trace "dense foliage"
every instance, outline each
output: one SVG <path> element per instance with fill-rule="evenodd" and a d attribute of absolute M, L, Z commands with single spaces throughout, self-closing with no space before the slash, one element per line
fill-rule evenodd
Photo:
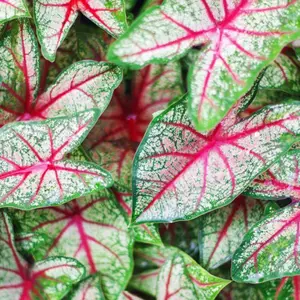
<path fill-rule="evenodd" d="M 127 299 L 190 300 L 199 299 L 300 300 L 300 12 L 300 0 L 125 0 L 0 0 L 0 298 L 12 300 L 123 300 Z"/>

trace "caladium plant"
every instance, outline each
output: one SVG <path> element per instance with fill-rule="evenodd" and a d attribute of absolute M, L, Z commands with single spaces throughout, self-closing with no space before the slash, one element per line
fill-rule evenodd
<path fill-rule="evenodd" d="M 218 300 L 300 300 L 300 266 L 299 262 L 300 160 L 300 2 L 296 0 L 140 0 L 23 0 L 0 0 L 0 253 L 0 298 L 26 300 L 167 300 Z"/>
<path fill-rule="evenodd" d="M 76 260 L 68 257 L 58 256 L 32 263 L 27 261 L 18 253 L 14 243 L 14 236 L 11 221 L 5 212 L 1 212 L 0 217 L 0 232 L 1 254 L 2 259 L 0 265 L 0 294 L 2 299 L 18 299 L 22 300 L 31 299 L 61 299 L 71 288 L 73 283 L 78 282 L 85 273 L 85 268 Z"/>
<path fill-rule="evenodd" d="M 232 105 L 250 88 L 259 72 L 272 61 L 286 44 L 300 36 L 299 10 L 300 6 L 299 1 L 253 1 L 249 0 L 231 1 L 196 1 L 186 0 L 182 1 L 166 0 L 162 5 L 151 8 L 141 15 L 115 44 L 110 48 L 109 59 L 122 65 L 126 64 L 136 68 L 155 62 L 159 63 L 181 57 L 193 46 L 203 45 L 196 62 L 190 70 L 189 77 L 189 111 L 196 128 L 202 131 L 211 130 L 224 117 Z"/>

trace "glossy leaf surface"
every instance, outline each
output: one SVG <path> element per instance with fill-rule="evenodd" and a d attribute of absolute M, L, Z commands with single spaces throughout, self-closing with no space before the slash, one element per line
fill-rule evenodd
<path fill-rule="evenodd" d="M 256 176 L 265 170 L 290 148 L 293 142 L 299 140 L 296 136 L 299 132 L 300 110 L 297 102 L 265 108 L 250 117 L 238 122 L 230 115 L 213 131 L 207 135 L 201 134 L 195 130 L 191 123 L 185 107 L 186 103 L 183 99 L 170 107 L 153 120 L 145 137 L 141 144 L 135 157 L 133 182 L 134 192 L 134 211 L 133 215 L 135 222 L 166 222 L 190 219 L 230 203 L 237 196 L 249 185 Z"/>
<path fill-rule="evenodd" d="M 115 299 L 125 287 L 131 274 L 132 266 L 132 239 L 126 220 L 116 205 L 112 196 L 109 191 L 103 191 L 97 195 L 90 196 L 78 199 L 68 203 L 63 206 L 37 210 L 33 212 L 15 212 L 14 217 L 20 226 L 18 232 L 22 248 L 32 254 L 36 259 L 40 259 L 57 255 L 63 255 L 75 258 L 84 264 L 89 274 L 99 273 L 104 295 L 108 299 Z"/>
<path fill-rule="evenodd" d="M 275 1 L 271 0 L 258 2 L 250 0 L 230 1 L 197 1 L 187 0 L 183 1 L 167 0 L 160 6 L 152 7 L 139 17 L 128 30 L 110 49 L 109 56 L 111 61 L 137 68 L 149 63 L 160 63 L 183 56 L 187 50 L 195 46 L 205 44 L 189 74 L 189 112 L 197 129 L 204 132 L 213 128 L 218 124 L 237 100 L 249 90 L 259 72 L 275 58 L 286 44 L 300 36 L 299 9 L 300 5 L 299 1 Z"/>

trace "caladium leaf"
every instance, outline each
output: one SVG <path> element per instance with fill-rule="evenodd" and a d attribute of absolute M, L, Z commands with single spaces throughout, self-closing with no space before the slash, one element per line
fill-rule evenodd
<path fill-rule="evenodd" d="M 290 48 L 285 48 L 283 52 L 270 64 L 266 70 L 262 79 L 260 82 L 260 89 L 276 90 L 280 90 L 286 92 L 290 94 L 299 94 L 300 90 L 300 78 L 299 80 L 300 72 L 300 64 L 297 60 L 294 54 L 288 52 L 292 52 Z"/>
<path fill-rule="evenodd" d="M 200 222 L 199 226 L 200 230 L 199 235 L 199 243 L 200 263 L 207 268 L 215 269 L 224 263 L 230 260 L 232 256 L 242 241 L 244 236 L 253 225 L 260 220 L 264 213 L 264 206 L 262 202 L 249 197 L 239 196 L 234 202 L 220 210 L 217 210 L 200 218 Z"/>
<path fill-rule="evenodd" d="M 139 274 L 137 274 L 133 275 L 129 283 L 129 286 L 134 289 L 154 297 L 156 296 L 157 282 L 160 269 L 155 269 L 153 270 L 145 271 Z"/>
<path fill-rule="evenodd" d="M 46 92 L 38 96 L 39 84 L 39 56 L 38 49 L 34 34 L 27 22 L 19 22 L 7 33 L 0 47 L 0 63 L 2 67 L 0 71 L 0 75 L 3 79 L 0 91 L 1 104 L 0 109 L 0 124 L 2 125 L 15 120 L 26 120 L 52 118 L 53 117 L 69 115 L 91 108 L 98 108 L 102 111 L 104 111 L 112 95 L 113 90 L 118 86 L 122 78 L 122 72 L 120 68 L 106 62 L 84 61 L 78 62 L 72 65 L 61 74 L 53 85 L 48 88 Z"/>
<path fill-rule="evenodd" d="M 109 63 L 105 63 L 92 61 L 82 61 L 74 64 L 59 76 L 56 82 L 51 86 L 38 98 L 35 106 L 33 116 L 35 113 L 38 117 L 49 118 L 71 114 L 96 107 L 103 111 L 105 110 L 111 98 L 113 90 L 120 84 L 122 77 L 122 73 L 121 69 Z"/>
<path fill-rule="evenodd" d="M 214 299 L 216 296 L 230 281 L 216 277 L 210 274 L 202 268 L 188 255 L 176 248 L 172 247 L 159 247 L 155 246 L 147 247 L 143 247 L 135 246 L 135 252 L 137 260 L 136 264 L 142 263 L 144 265 L 148 263 L 152 266 L 152 270 L 133 276 L 130 285 L 135 288 L 147 293 L 151 284 L 156 285 L 158 275 L 162 267 L 167 261 L 170 258 L 177 254 L 183 257 L 183 258 L 188 275 L 194 286 L 197 297 L 194 299 Z M 158 267 L 153 271 L 153 266 Z M 146 280 L 146 284 L 142 282 Z M 148 283 L 148 287 L 144 286 Z M 153 294 L 153 292 L 149 294 Z"/>
<path fill-rule="evenodd" d="M 247 233 L 241 245 L 237 250 L 234 255 L 232 263 L 232 276 L 235 281 L 242 282 L 256 283 L 284 277 L 285 276 L 292 276 L 300 274 L 299 257 L 299 239 L 300 225 L 299 221 L 300 211 L 300 204 L 296 203 L 279 210 L 274 214 L 268 215 Z"/>
<path fill-rule="evenodd" d="M 140 224 L 142 225 L 131 226 L 134 232 L 135 241 L 143 243 L 151 244 L 156 245 L 162 245 L 162 243 L 158 230 L 157 226 L 154 224 Z M 124 211 L 126 216 L 129 224 L 132 214 L 132 193 L 129 191 L 119 186 L 114 186 L 112 190 L 116 200 L 120 205 Z"/>
<path fill-rule="evenodd" d="M 85 0 L 65 0 L 58 3 L 54 0 L 34 0 L 34 9 L 35 21 L 37 28 L 38 37 L 41 45 L 43 56 L 48 60 L 53 62 L 55 59 L 56 52 L 59 47 L 67 35 L 72 25 L 75 21 L 78 15 L 78 12 L 81 12 L 94 23 L 114 36 L 117 36 L 125 30 L 126 26 L 126 18 L 124 4 L 121 0 L 110 1 L 96 0 L 92 2 Z"/>
<path fill-rule="evenodd" d="M 165 264 L 161 267 L 158 278 L 157 293 L 157 300 L 182 299 L 188 299 L 186 300 L 198 299 L 196 293 L 195 288 L 189 276 L 184 260 L 180 255 L 176 254 L 165 262 Z"/>
<path fill-rule="evenodd" d="M 299 293 L 299 276 L 293 277 L 285 277 L 279 280 L 270 281 L 265 283 L 253 285 L 251 284 L 245 284 L 233 282 L 222 290 L 219 296 L 219 300 L 238 299 L 261 300 L 269 299 L 280 300 L 297 300 Z"/>
<path fill-rule="evenodd" d="M 0 214 L 0 232 L 1 256 L 2 258 L 0 266 L 0 295 L 1 299 L 46 299 L 60 300 L 69 291 L 73 283 L 78 282 L 85 273 L 85 269 L 79 262 L 71 258 L 63 257 L 52 257 L 43 261 L 40 261 L 32 265 L 26 262 L 18 253 L 15 247 L 13 229 L 10 218 L 2 211 Z"/>
<path fill-rule="evenodd" d="M 131 274 L 132 268 L 132 240 L 131 233 L 127 228 L 127 223 L 125 218 L 121 213 L 110 192 L 104 190 L 98 194 L 78 199 L 68 203 L 63 206 L 36 210 L 32 212 L 13 211 L 18 227 L 18 233 L 20 242 L 23 248 L 35 258 L 40 259 L 50 256 L 57 255 L 63 255 L 75 258 L 85 265 L 88 273 L 93 274 L 99 272 L 105 299 L 115 299 L 125 287 Z"/>
<path fill-rule="evenodd" d="M 143 300 L 143 299 L 134 295 L 133 295 L 127 291 L 123 291 L 119 297 L 118 300 Z"/>
<path fill-rule="evenodd" d="M 300 152 L 299 148 L 294 150 L 291 150 L 277 161 L 276 163 L 271 166 L 271 168 L 256 178 L 254 180 L 246 191 L 246 194 L 250 195 L 257 198 L 271 200 L 278 200 L 290 197 L 296 200 L 300 200 L 300 181 L 299 174 Z"/>
<path fill-rule="evenodd" d="M 17 18 L 23 18 L 30 17 L 30 14 L 27 7 L 26 2 L 25 0 L 4 0 L 0 1 L 0 24 Z"/>
<path fill-rule="evenodd" d="M 6 33 L 3 39 L 0 43 L 0 75 L 2 78 L 2 83 L 0 87 L 0 124 L 2 125 L 18 118 L 29 110 L 37 95 L 39 86 L 39 59 L 38 46 L 33 31 L 30 26 L 29 22 L 23 21 L 19 21 L 13 23 L 10 29 Z"/>
<path fill-rule="evenodd" d="M 68 295 L 68 299 L 73 300 L 91 300 L 89 299 L 96 300 L 105 300 L 104 295 L 101 288 L 101 283 L 100 279 L 98 275 L 94 275 L 96 276 L 90 276 L 79 283 L 73 291 Z"/>
<path fill-rule="evenodd" d="M 201 134 L 194 129 L 185 108 L 186 103 L 184 98 L 171 106 L 153 120 L 136 154 L 134 164 L 133 186 L 134 190 L 133 199 L 134 203 L 133 218 L 137 223 L 148 222 L 166 222 L 190 219 L 220 207 L 228 204 L 246 188 L 258 174 L 264 171 L 282 155 L 287 151 L 292 144 L 298 140 L 300 116 L 299 104 L 295 102 L 264 108 L 257 113 L 232 125 L 234 119 L 231 114 L 214 131 L 207 135 Z"/>
<path fill-rule="evenodd" d="M 171 63 L 164 66 L 152 65 L 148 66 L 140 71 L 135 73 L 130 86 L 131 93 L 127 95 L 125 85 L 120 86 L 114 93 L 111 103 L 85 141 L 84 146 L 87 151 L 94 160 L 106 169 L 110 171 L 115 181 L 122 185 L 131 189 L 131 172 L 133 159 L 136 149 L 144 134 L 152 118 L 153 113 L 166 107 L 170 100 L 181 95 L 182 91 L 180 67 L 179 63 Z"/>
<path fill-rule="evenodd" d="M 190 70 L 189 77 L 189 111 L 197 130 L 206 131 L 212 129 L 226 114 L 234 103 L 249 90 L 259 72 L 275 58 L 286 44 L 300 36 L 299 10 L 300 6 L 299 1 L 266 1 L 262 2 L 252 1 L 199 1 L 185 0 L 180 2 L 172 0 L 167 0 L 159 7 L 150 8 L 135 21 L 126 33 L 111 46 L 108 56 L 110 60 L 120 64 L 128 64 L 132 67 L 140 67 L 146 64 L 163 62 L 183 56 L 189 48 L 205 43 L 204 49 L 200 52 L 196 62 Z"/>
<path fill-rule="evenodd" d="M 99 62 L 105 60 L 106 44 L 104 38 L 109 38 L 104 33 L 104 31 L 98 28 L 91 28 L 82 24 L 76 24 L 70 31 L 67 37 L 57 51 L 55 62 L 52 63 L 47 60 L 42 58 L 43 64 L 41 78 L 40 93 L 44 92 L 46 87 L 54 83 L 59 74 L 73 63 L 80 60 L 94 60 Z"/>
<path fill-rule="evenodd" d="M 64 155 L 80 145 L 82 141 L 96 122 L 100 111 L 93 109 L 68 118 L 59 118 L 38 122 L 19 122 L 8 125 L 1 129 L 0 143 L 1 147 L 0 152 L 0 207 L 6 206 L 20 208 L 25 210 L 43 206 L 55 205 L 64 203 L 77 197 L 83 195 L 99 190 L 112 185 L 112 180 L 109 173 L 104 170 L 93 163 L 72 161 L 63 159 Z"/>

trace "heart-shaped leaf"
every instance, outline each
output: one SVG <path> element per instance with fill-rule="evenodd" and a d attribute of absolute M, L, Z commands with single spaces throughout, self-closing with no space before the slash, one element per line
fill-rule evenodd
<path fill-rule="evenodd" d="M 69 291 L 73 283 L 78 282 L 85 273 L 84 267 L 77 261 L 71 258 L 63 257 L 52 257 L 43 261 L 40 261 L 32 265 L 26 262 L 18 253 L 14 244 L 14 237 L 12 225 L 9 217 L 4 212 L 0 212 L 0 233 L 1 255 L 2 259 L 0 265 L 0 295 L 1 299 L 50 299 L 57 300 L 62 299 L 65 294 Z"/>
<path fill-rule="evenodd" d="M 108 56 L 110 60 L 120 64 L 128 64 L 132 67 L 140 67 L 150 63 L 160 63 L 183 56 L 191 47 L 205 44 L 196 61 L 190 69 L 189 78 L 189 112 L 197 129 L 201 131 L 206 131 L 215 127 L 239 98 L 249 90 L 259 72 L 275 58 L 286 44 L 300 36 L 300 4 L 297 0 L 287 1 L 252 1 L 248 0 L 230 1 L 198 1 L 186 0 L 182 1 L 166 0 L 160 7 L 156 6 L 149 9 L 137 19 L 123 36 L 111 46 Z"/>
<path fill-rule="evenodd" d="M 2 23 L 18 18 L 23 18 L 30 17 L 30 15 L 25 0 L 3 0 L 1 1 L 0 2 L 0 23 Z"/>
<path fill-rule="evenodd" d="M 38 48 L 34 34 L 30 26 L 27 22 L 19 22 L 14 24 L 13 28 L 7 32 L 0 46 L 0 64 L 2 67 L 0 71 L 0 75 L 3 79 L 0 91 L 0 99 L 2 100 L 0 108 L 0 124 L 2 125 L 15 120 L 26 120 L 52 118 L 53 117 L 71 115 L 90 108 L 99 108 L 103 113 L 111 98 L 113 90 L 119 85 L 122 77 L 122 72 L 120 68 L 109 63 L 90 61 L 83 61 L 75 63 L 68 68 L 61 74 L 53 85 L 48 88 L 46 92 L 38 96 L 39 88 L 39 57 Z M 45 85 L 45 79 L 42 79 L 42 84 Z"/>
<path fill-rule="evenodd" d="M 157 226 L 154 224 L 143 224 L 134 226 L 132 226 L 134 233 L 134 237 L 136 242 L 138 242 L 156 245 L 162 245 L 162 243 L 158 230 Z M 116 186 L 112 188 L 113 195 L 114 193 L 115 198 L 120 205 L 124 211 L 127 218 L 128 222 L 130 222 L 132 214 L 132 193 L 129 191 L 119 186 Z"/>
<path fill-rule="evenodd" d="M 212 269 L 216 268 L 230 260 L 232 256 L 242 241 L 244 236 L 251 227 L 257 222 L 258 222 L 263 215 L 264 211 L 264 206 L 262 202 L 251 198 L 247 198 L 243 196 L 239 196 L 234 202 L 220 210 L 217 210 L 200 218 L 199 247 L 200 259 L 201 265 L 205 266 Z"/>
<path fill-rule="evenodd" d="M 246 234 L 242 243 L 233 256 L 232 267 L 232 277 L 235 281 L 240 282 L 258 283 L 287 276 L 300 275 L 300 266 L 299 261 L 300 253 L 299 249 L 300 223 L 300 204 L 296 203 L 279 210 L 273 214 L 269 214 Z"/>
<path fill-rule="evenodd" d="M 184 260 L 180 255 L 176 254 L 165 262 L 161 268 L 158 276 L 157 295 L 157 300 L 182 299 L 193 300 L 198 298 L 192 281 L 189 276 Z"/>
<path fill-rule="evenodd" d="M 18 229 L 19 240 L 23 249 L 30 253 L 37 259 L 41 259 L 55 255 L 63 255 L 75 258 L 85 265 L 88 273 L 93 274 L 97 272 L 100 274 L 102 288 L 106 299 L 115 299 L 126 286 L 132 271 L 132 242 L 131 233 L 127 228 L 128 226 L 125 218 L 121 213 L 110 192 L 105 190 L 98 194 L 78 199 L 68 203 L 63 206 L 36 210 L 31 212 L 14 211 L 14 217 L 19 224 Z"/>
<path fill-rule="evenodd" d="M 197 296 L 195 299 L 214 299 L 217 295 L 230 281 L 216 277 L 210 274 L 198 265 L 193 259 L 183 252 L 176 248 L 172 247 L 159 247 L 155 246 L 147 247 L 143 247 L 135 246 L 135 254 L 137 259 L 136 264 L 144 266 L 149 264 L 151 269 L 150 271 L 145 271 L 139 274 L 133 276 L 131 281 L 130 286 L 138 290 L 154 295 L 154 291 L 159 289 L 161 287 L 157 283 L 157 279 L 162 267 L 167 263 L 168 259 L 172 258 L 177 255 L 181 256 L 184 261 L 186 270 L 189 278 L 192 282 Z M 156 267 L 155 271 L 152 267 Z"/>
<path fill-rule="evenodd" d="M 203 135 L 196 131 L 192 125 L 186 110 L 186 102 L 184 99 L 171 106 L 153 120 L 136 154 L 133 169 L 134 206 L 133 217 L 136 222 L 166 222 L 190 219 L 220 207 L 228 204 L 246 188 L 256 176 L 265 170 L 290 148 L 293 142 L 298 140 L 300 120 L 300 108 L 297 102 L 264 108 L 257 113 L 232 125 L 232 115 L 228 115 L 227 119 L 208 135 Z"/>
<path fill-rule="evenodd" d="M 112 180 L 109 174 L 104 170 L 93 163 L 72 161 L 63 159 L 65 154 L 78 147 L 95 123 L 99 115 L 99 110 L 90 110 L 68 118 L 59 118 L 38 122 L 19 122 L 7 125 L 1 129 L 0 142 L 1 147 L 0 152 L 0 206 L 7 206 L 25 209 L 30 209 L 38 207 L 61 204 L 75 198 L 112 185 Z"/>
<path fill-rule="evenodd" d="M 300 182 L 299 173 L 300 153 L 300 149 L 290 150 L 290 151 L 274 164 L 273 164 L 269 170 L 260 175 L 254 180 L 246 191 L 246 194 L 250 195 L 257 198 L 271 200 L 277 200 L 286 198 L 290 197 L 294 199 L 300 200 Z"/>
<path fill-rule="evenodd" d="M 56 52 L 68 33 L 72 25 L 75 21 L 80 11 L 82 13 L 88 18 L 97 25 L 112 35 L 117 36 L 125 30 L 126 26 L 126 18 L 124 4 L 122 0 L 116 0 L 112 2 L 100 0 L 89 1 L 85 0 L 66 0 L 58 2 L 55 0 L 34 0 L 34 7 L 35 23 L 37 27 L 37 33 L 42 49 L 43 56 L 48 60 L 53 62 L 55 59 Z"/>
<path fill-rule="evenodd" d="M 178 63 L 171 63 L 164 66 L 154 65 L 150 65 L 140 71 L 135 73 L 130 85 L 131 94 L 126 94 L 126 88 L 124 84 L 117 89 L 114 93 L 111 103 L 85 141 L 84 146 L 87 151 L 93 159 L 106 169 L 110 171 L 115 181 L 131 190 L 131 175 L 132 163 L 135 152 L 139 142 L 141 141 L 149 123 L 151 122 L 153 113 L 166 107 L 169 102 L 174 98 L 180 96 L 182 92 L 180 66 Z"/>

